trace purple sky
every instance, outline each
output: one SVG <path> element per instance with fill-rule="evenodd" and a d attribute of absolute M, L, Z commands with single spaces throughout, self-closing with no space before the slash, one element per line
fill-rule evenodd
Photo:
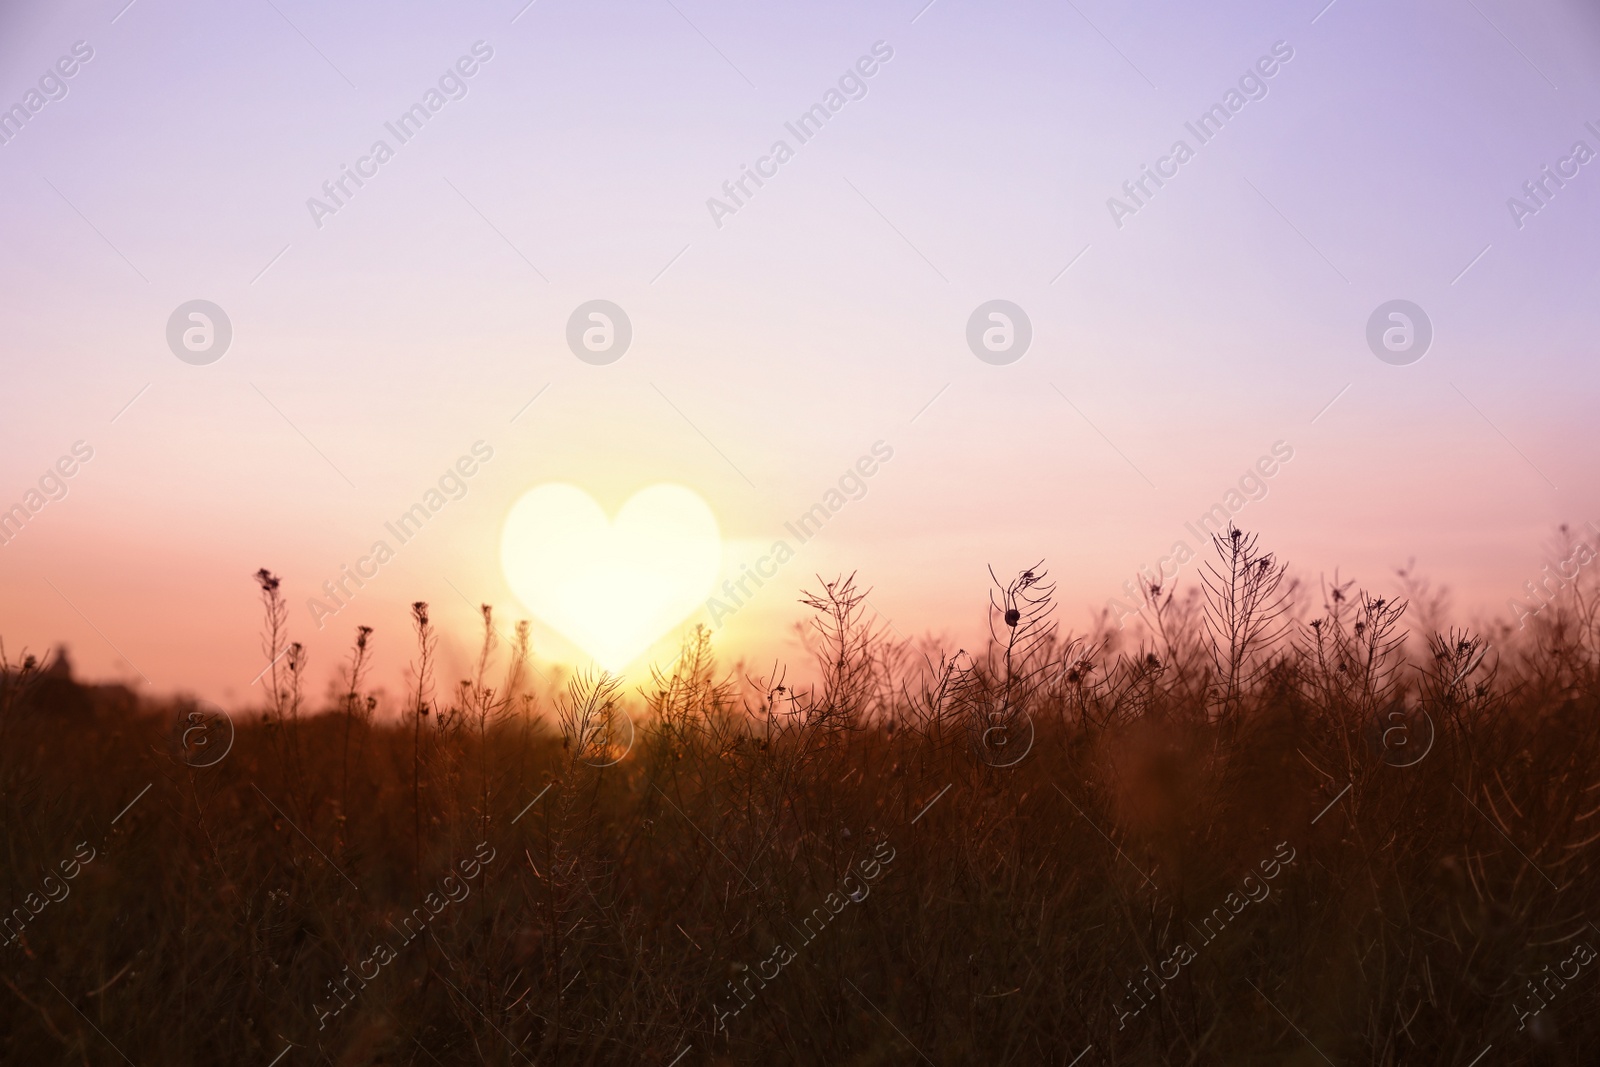
<path fill-rule="evenodd" d="M 1554 525 L 1600 519 L 1600 487 L 1587 448 L 1595 401 L 1600 160 L 1579 164 L 1576 141 L 1600 154 L 1599 24 L 1574 3 L 1271 4 L 974 3 L 728 6 L 696 1 L 316 5 L 299 0 L 203 3 L 0 5 L 0 127 L 0 277 L 7 406 L 0 428 L 0 507 L 25 510 L 0 550 L 0 629 L 9 649 L 66 642 L 87 673 L 242 702 L 260 665 L 251 571 L 281 572 L 318 678 L 332 670 L 357 621 L 375 625 L 389 668 L 405 661 L 405 604 L 425 598 L 451 632 L 466 634 L 479 601 L 524 615 L 500 568 L 501 523 L 524 491 L 554 481 L 582 487 L 610 514 L 646 485 L 675 482 L 705 499 L 724 536 L 723 578 L 756 560 L 881 440 L 894 453 L 718 634 L 725 652 L 794 655 L 795 596 L 812 574 L 859 570 L 875 605 L 900 632 L 977 633 L 989 575 L 1047 559 L 1070 625 L 1084 626 L 1141 566 L 1154 565 L 1280 441 L 1293 451 L 1236 516 L 1313 579 L 1336 568 L 1388 592 L 1407 558 L 1452 589 L 1463 620 L 1499 612 L 1539 572 Z M 495 454 L 322 630 L 306 603 L 482 440 Z M 568 350 L 568 316 L 594 298 L 623 307 L 634 335 L 621 359 L 594 366 Z M 198 366 L 175 357 L 166 332 L 175 308 L 199 298 L 224 309 L 233 337 L 222 358 Z M 1434 334 L 1424 357 L 1395 366 L 1368 348 L 1368 317 L 1396 298 L 1421 306 Z M 997 298 L 1024 309 L 1033 340 L 1015 363 L 985 363 L 967 345 L 968 317 Z M 581 662 L 581 650 L 539 625 L 540 655 Z M 731 205 L 722 188 L 759 164 L 769 176 Z M 803 143 L 787 126 L 820 103 L 829 119 Z M 404 143 L 386 126 L 420 103 L 428 118 Z M 1188 127 L 1219 103 L 1228 121 L 1203 143 Z M 1159 165 L 1170 175 L 1132 201 L 1122 187 Z M 322 187 L 360 166 L 368 176 L 332 201 Z M 81 441 L 93 457 L 49 473 Z"/>

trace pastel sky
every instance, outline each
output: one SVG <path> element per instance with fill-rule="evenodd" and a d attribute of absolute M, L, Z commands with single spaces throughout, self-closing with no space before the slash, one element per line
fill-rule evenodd
<path fill-rule="evenodd" d="M 703 497 L 725 539 L 719 583 L 787 537 L 795 554 L 716 635 L 728 656 L 794 657 L 799 588 L 855 569 L 890 626 L 967 640 L 981 628 L 989 574 L 1047 560 L 1069 625 L 1082 627 L 1280 441 L 1293 451 L 1236 517 L 1311 579 L 1337 568 L 1388 592 L 1406 560 L 1451 589 L 1463 620 L 1498 612 L 1543 565 L 1554 525 L 1600 520 L 1600 479 L 1593 466 L 1600 203 L 1600 18 L 1577 2 L 1042 3 L 910 2 L 740 5 L 688 0 L 316 4 L 305 0 L 0 3 L 0 109 L 16 106 L 0 147 L 1 511 L 21 504 L 78 441 L 93 452 L 0 548 L 0 632 L 9 651 L 66 643 L 84 674 L 236 703 L 258 699 L 257 567 L 281 573 L 316 679 L 328 677 L 359 622 L 372 625 L 394 679 L 411 649 L 405 605 L 426 599 L 450 638 L 446 671 L 460 670 L 479 601 L 511 620 L 525 615 L 500 567 L 501 525 L 524 492 L 553 481 L 581 487 L 610 515 L 647 485 L 675 483 Z M 493 453 L 332 619 L 307 605 L 481 441 Z M 595 298 L 625 310 L 633 340 L 619 360 L 595 366 L 568 348 L 568 317 Z M 1420 306 L 1434 332 L 1425 356 L 1396 366 L 1368 348 L 1368 318 L 1396 298 Z M 224 309 L 233 337 L 221 359 L 196 366 L 168 346 L 168 317 L 197 298 Z M 968 346 L 968 317 L 996 298 L 1025 311 L 1033 340 L 1014 363 L 988 364 Z M 803 546 L 784 531 L 880 441 L 893 453 Z M 804 144 L 785 127 L 842 85 L 848 98 Z M 404 143 L 386 128 L 433 89 L 438 107 Z M 542 658 L 582 663 L 583 653 L 548 626 L 534 627 Z M 1204 144 L 1186 127 L 1219 103 L 1228 119 Z M 760 164 L 770 175 L 732 203 L 722 187 Z M 1149 167 L 1170 175 L 1132 199 L 1122 188 Z M 370 175 L 333 200 L 322 187 L 360 166 Z M 762 164 L 782 139 L 793 156 Z"/>

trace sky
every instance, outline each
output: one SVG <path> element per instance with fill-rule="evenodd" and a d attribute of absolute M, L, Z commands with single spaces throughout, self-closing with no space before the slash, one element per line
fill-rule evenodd
<path fill-rule="evenodd" d="M 796 660 L 800 589 L 854 570 L 886 628 L 969 643 L 982 631 L 989 576 L 1046 561 L 1068 627 L 1087 628 L 1137 573 L 1199 539 L 1189 526 L 1218 504 L 1311 582 L 1334 571 L 1390 593 L 1404 564 L 1449 587 L 1462 622 L 1501 614 L 1547 561 L 1554 526 L 1600 521 L 1600 487 L 1587 442 L 1600 383 L 1594 352 L 1600 209 L 1600 15 L 1579 3 L 1423 2 L 977 4 L 971 0 L 740 5 L 688 0 L 353 3 L 0 3 L 0 334 L 6 405 L 0 431 L 0 631 L 9 652 L 65 645 L 83 675 L 238 705 L 260 700 L 259 567 L 279 574 L 315 680 L 331 678 L 357 625 L 371 625 L 391 688 L 410 654 L 409 603 L 426 600 L 445 637 L 445 670 L 463 671 L 482 602 L 506 628 L 529 614 L 541 662 L 608 665 L 637 679 L 695 622 L 709 623 L 726 659 Z"/>

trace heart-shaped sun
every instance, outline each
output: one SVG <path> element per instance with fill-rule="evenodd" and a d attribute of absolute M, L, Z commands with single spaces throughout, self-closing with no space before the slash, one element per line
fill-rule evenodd
<path fill-rule="evenodd" d="M 721 565 L 722 546 L 719 528 L 711 509 L 698 494 L 680 485 L 658 484 L 638 491 L 622 505 L 613 522 L 587 492 L 569 484 L 551 483 L 528 490 L 513 506 L 504 522 L 500 559 L 510 589 L 530 612 L 593 657 L 599 665 L 614 672 L 628 665 L 705 602 Z"/>

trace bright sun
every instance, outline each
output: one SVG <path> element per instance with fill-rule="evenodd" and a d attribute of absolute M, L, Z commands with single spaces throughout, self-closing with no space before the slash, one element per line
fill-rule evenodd
<path fill-rule="evenodd" d="M 675 484 L 658 484 L 634 493 L 611 521 L 588 493 L 570 484 L 551 483 L 530 489 L 513 505 L 504 523 L 501 544 L 501 564 L 510 589 L 533 615 L 559 632 L 609 670 L 618 672 L 704 603 L 721 565 L 722 541 L 715 515 L 696 492 Z"/>

